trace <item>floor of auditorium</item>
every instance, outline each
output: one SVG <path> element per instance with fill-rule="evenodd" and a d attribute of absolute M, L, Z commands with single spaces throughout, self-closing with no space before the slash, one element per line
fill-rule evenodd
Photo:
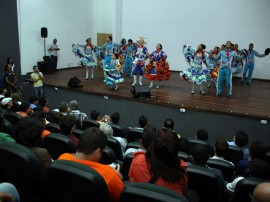
<path fill-rule="evenodd" d="M 215 113 L 226 114 L 245 117 L 259 119 L 270 120 L 270 107 L 269 103 L 270 97 L 270 82 L 268 81 L 254 79 L 250 85 L 240 85 L 240 78 L 233 78 L 233 87 L 232 91 L 233 95 L 229 98 L 226 97 L 226 93 L 225 81 L 224 84 L 222 97 L 215 97 L 216 89 L 213 87 L 207 89 L 207 84 L 203 85 L 207 95 L 199 95 L 199 86 L 195 86 L 195 94 L 190 94 L 191 88 L 190 83 L 180 78 L 178 72 L 172 72 L 170 80 L 162 82 L 159 89 L 153 88 L 151 91 L 152 98 L 148 99 L 144 98 L 134 98 L 131 93 L 133 79 L 124 76 L 125 81 L 119 84 L 119 88 L 117 91 L 108 89 L 110 88 L 103 83 L 103 72 L 101 68 L 96 69 L 94 79 L 85 80 L 85 70 L 81 67 L 74 68 L 62 69 L 52 74 L 46 74 L 44 83 L 49 86 L 60 88 L 68 88 L 67 85 L 70 79 L 75 76 L 82 81 L 79 86 L 75 88 L 70 88 L 70 90 L 97 95 L 108 96 L 121 99 L 130 100 L 152 104 L 172 107 L 199 111 L 205 111 Z M 142 83 L 148 86 L 150 82 L 144 78 Z"/>

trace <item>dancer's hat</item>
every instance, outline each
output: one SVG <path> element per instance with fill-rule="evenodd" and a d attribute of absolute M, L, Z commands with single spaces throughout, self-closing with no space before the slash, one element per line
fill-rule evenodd
<path fill-rule="evenodd" d="M 265 51 L 265 55 L 269 55 L 270 51 L 270 48 L 267 48 Z"/>

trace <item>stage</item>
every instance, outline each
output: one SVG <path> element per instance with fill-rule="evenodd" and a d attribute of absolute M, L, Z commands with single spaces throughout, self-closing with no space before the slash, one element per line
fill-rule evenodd
<path fill-rule="evenodd" d="M 115 98 L 136 101 L 156 105 L 166 106 L 180 109 L 209 112 L 214 113 L 258 119 L 259 120 L 270 120 L 270 107 L 269 103 L 270 97 L 270 81 L 258 80 L 254 79 L 250 85 L 240 85 L 240 78 L 233 78 L 232 96 L 228 99 L 226 96 L 225 82 L 224 85 L 222 97 L 215 97 L 216 89 L 213 87 L 207 89 L 207 84 L 203 84 L 207 95 L 199 95 L 199 86 L 195 86 L 195 94 L 190 94 L 191 88 L 190 83 L 180 78 L 178 72 L 173 72 L 169 81 L 161 82 L 159 90 L 155 88 L 151 89 L 151 93 L 154 98 L 147 99 L 145 98 L 134 98 L 131 93 L 133 79 L 128 77 L 124 76 L 125 81 L 119 84 L 119 90 L 109 90 L 109 87 L 103 83 L 103 70 L 100 68 L 96 69 L 94 79 L 85 80 L 85 70 L 81 67 L 76 67 L 74 68 L 62 69 L 52 74 L 46 74 L 44 82 L 45 85 L 59 88 L 68 89 L 72 91 L 103 96 L 109 96 Z M 81 86 L 74 88 L 68 88 L 67 85 L 69 81 L 74 75 L 81 80 Z M 144 78 L 142 83 L 145 85 L 149 85 L 150 81 Z"/>

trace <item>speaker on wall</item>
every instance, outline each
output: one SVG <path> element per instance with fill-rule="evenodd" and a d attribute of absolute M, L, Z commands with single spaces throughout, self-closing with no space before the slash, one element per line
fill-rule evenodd
<path fill-rule="evenodd" d="M 149 86 L 144 85 L 146 86 L 141 85 L 143 86 L 133 86 L 131 90 L 132 95 L 135 97 L 144 97 L 149 98 L 151 97 L 151 93 L 149 87 Z"/>
<path fill-rule="evenodd" d="M 78 87 L 81 82 L 82 81 L 75 76 L 71 78 L 70 79 L 67 86 L 71 88 L 73 88 Z"/>
<path fill-rule="evenodd" d="M 42 27 L 41 30 L 41 37 L 43 38 L 47 38 L 48 34 L 48 31 L 46 27 Z"/>

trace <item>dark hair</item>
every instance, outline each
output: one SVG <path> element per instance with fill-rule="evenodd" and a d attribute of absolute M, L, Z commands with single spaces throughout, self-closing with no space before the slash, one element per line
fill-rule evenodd
<path fill-rule="evenodd" d="M 114 112 L 111 116 L 111 120 L 113 124 L 118 124 L 120 119 L 120 114 L 118 112 Z"/>
<path fill-rule="evenodd" d="M 32 148 L 33 147 L 38 146 L 41 141 L 42 141 L 41 136 L 43 128 L 40 122 L 37 118 L 24 117 L 23 119 L 22 117 L 16 127 L 15 134 L 15 136 L 16 142 L 24 146 Z"/>
<path fill-rule="evenodd" d="M 206 45 L 202 44 L 201 45 L 202 49 L 205 50 L 206 49 Z"/>
<path fill-rule="evenodd" d="M 255 46 L 253 45 L 255 44 L 251 43 L 248 45 Z"/>
<path fill-rule="evenodd" d="M 162 50 L 163 48 L 162 44 L 158 44 L 160 45 L 160 49 Z"/>
<path fill-rule="evenodd" d="M 118 58 L 119 55 L 115 52 L 111 53 L 116 57 L 114 58 Z"/>
<path fill-rule="evenodd" d="M 72 129 L 75 125 L 76 120 L 75 116 L 71 115 L 64 115 L 66 116 L 61 116 L 59 119 L 59 124 L 61 133 L 67 136 L 71 134 Z"/>
<path fill-rule="evenodd" d="M 190 147 L 189 140 L 187 138 L 183 137 L 182 136 L 179 140 L 179 151 L 186 152 L 184 153 L 190 154 Z"/>
<path fill-rule="evenodd" d="M 128 39 L 128 43 L 129 42 L 133 44 L 133 43 L 132 39 Z"/>
<path fill-rule="evenodd" d="M 148 165 L 149 163 L 149 168 L 152 175 L 153 176 L 155 176 L 160 177 L 166 181 L 171 182 L 179 181 L 183 175 L 185 173 L 184 172 L 180 165 L 180 160 L 178 157 L 178 143 L 179 139 L 173 134 L 171 130 L 164 128 L 157 133 L 157 134 L 154 138 L 152 143 L 145 154 Z"/>
<path fill-rule="evenodd" d="M 169 128 L 173 130 L 174 126 L 174 122 L 173 119 L 169 118 L 164 121 L 164 126 L 165 128 Z"/>
<path fill-rule="evenodd" d="M 193 164 L 198 165 L 205 166 L 207 162 L 207 161 L 209 158 L 210 153 L 209 152 L 209 148 L 208 150 L 207 146 L 201 144 L 197 144 L 193 146 L 191 150 L 191 154 L 194 160 Z"/>
<path fill-rule="evenodd" d="M 108 36 L 108 37 L 110 40 L 111 42 L 112 40 L 112 36 Z"/>
<path fill-rule="evenodd" d="M 92 127 L 85 130 L 82 134 L 79 139 L 77 151 L 87 155 L 90 154 L 96 150 L 96 149 L 101 148 L 102 150 L 105 148 L 107 141 L 107 136 L 103 133 L 97 128 Z"/>
<path fill-rule="evenodd" d="M 153 125 L 149 123 L 148 123 L 144 126 L 143 130 L 144 128 L 144 131 L 150 131 L 148 130 L 156 132 L 156 127 Z"/>
<path fill-rule="evenodd" d="M 248 144 L 248 135 L 242 131 L 238 131 L 235 136 L 235 144 L 240 147 L 243 147 Z"/>
<path fill-rule="evenodd" d="M 39 100 L 39 105 L 43 107 L 45 106 L 48 101 L 46 97 L 41 97 Z"/>
<path fill-rule="evenodd" d="M 253 141 L 250 147 L 250 157 L 253 159 L 257 158 L 260 159 L 265 159 L 267 151 L 267 147 L 266 144 L 260 141 Z"/>
<path fill-rule="evenodd" d="M 28 102 L 22 102 L 20 106 L 19 104 L 19 111 L 25 112 L 29 109 L 30 105 Z"/>
<path fill-rule="evenodd" d="M 148 149 L 152 142 L 156 134 L 156 131 L 154 130 L 144 130 L 143 135 L 142 133 L 141 143 L 142 141 L 142 146 L 146 149 Z"/>
<path fill-rule="evenodd" d="M 268 180 L 270 179 L 270 174 L 269 169 L 270 171 L 270 167 L 269 163 L 261 159 L 253 159 L 252 161 L 251 159 L 250 165 L 249 172 L 250 170 L 250 175 L 253 177 L 259 178 L 263 179 Z"/>
<path fill-rule="evenodd" d="M 100 115 L 100 112 L 96 110 L 92 110 L 90 114 L 91 119 L 96 120 L 97 120 Z"/>
<path fill-rule="evenodd" d="M 37 67 L 39 66 L 35 65 L 33 66 L 33 70 Z"/>
<path fill-rule="evenodd" d="M 61 102 L 58 108 L 59 110 L 59 112 L 67 112 L 67 111 L 69 107 L 68 103 L 66 102 Z"/>
<path fill-rule="evenodd" d="M 39 120 L 43 127 L 44 129 L 46 126 L 46 120 L 47 116 L 46 112 L 45 112 L 41 110 L 38 110 L 36 111 L 32 114 L 31 115 L 32 118 L 40 119 Z"/>
<path fill-rule="evenodd" d="M 207 141 L 208 139 L 208 132 L 207 131 L 203 129 L 198 129 L 200 130 L 197 130 L 196 134 L 196 138 L 200 140 Z"/>
<path fill-rule="evenodd" d="M 7 64 L 9 64 L 13 65 L 13 61 L 12 57 L 8 57 L 7 60 Z M 12 60 L 12 62 L 9 61 Z"/>
<path fill-rule="evenodd" d="M 37 100 L 38 102 L 38 97 L 36 96 L 30 96 L 29 98 L 29 102 L 32 103 L 36 102 Z"/>
<path fill-rule="evenodd" d="M 224 156 L 228 150 L 229 145 L 228 144 L 226 140 L 224 139 L 218 139 L 215 144 L 215 152 L 218 157 L 224 157 Z"/>
<path fill-rule="evenodd" d="M 142 115 L 140 116 L 138 122 L 139 120 L 139 124 L 141 128 L 145 128 L 144 127 L 148 122 L 148 118 L 144 115 Z"/>

